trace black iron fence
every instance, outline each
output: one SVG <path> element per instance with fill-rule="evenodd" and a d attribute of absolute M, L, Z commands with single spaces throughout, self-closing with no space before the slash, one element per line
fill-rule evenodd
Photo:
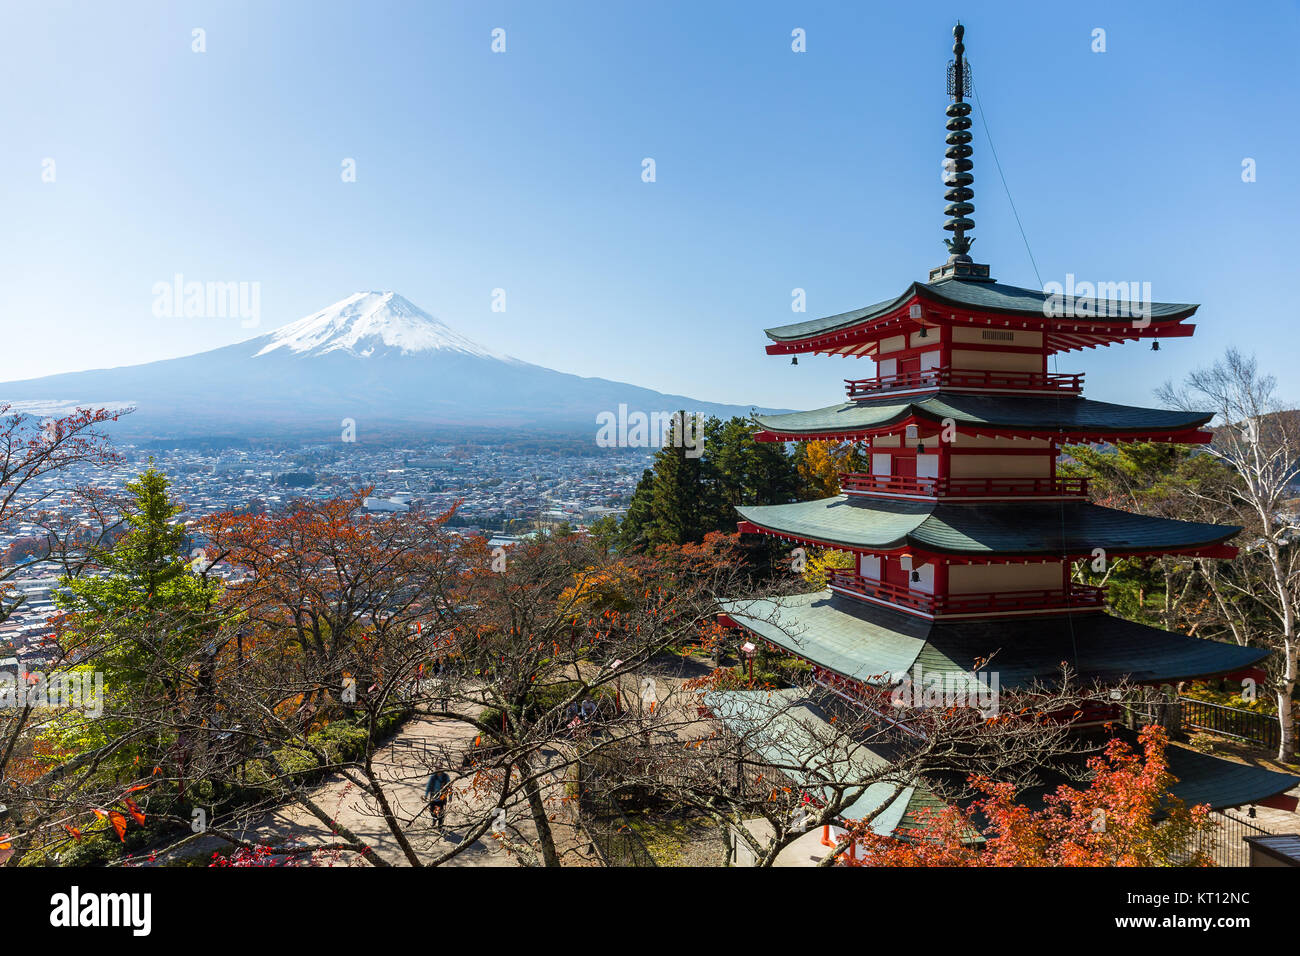
<path fill-rule="evenodd" d="M 1276 748 L 1280 741 L 1280 726 L 1275 716 L 1180 696 L 1179 701 L 1183 730 L 1201 730 L 1254 743 L 1266 748 Z"/>
<path fill-rule="evenodd" d="M 622 812 L 616 801 L 605 795 L 599 795 L 583 790 L 578 801 L 580 822 L 606 866 L 615 867 L 654 867 L 658 865 L 646 846 L 644 841 Z"/>
<path fill-rule="evenodd" d="M 1270 835 L 1271 831 L 1224 811 L 1214 811 L 1209 815 L 1216 825 L 1208 832 L 1200 835 L 1198 848 L 1211 856 L 1218 867 L 1248 867 L 1250 863 L 1250 846 L 1246 841 L 1247 836 Z"/>

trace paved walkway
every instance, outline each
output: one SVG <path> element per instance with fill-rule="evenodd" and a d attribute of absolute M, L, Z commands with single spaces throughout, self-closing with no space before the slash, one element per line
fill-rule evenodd
<path fill-rule="evenodd" d="M 431 860 L 460 841 L 468 830 L 466 824 L 476 821 L 495 803 L 495 795 L 473 792 L 471 772 L 460 767 L 460 757 L 472 744 L 477 732 L 470 725 L 447 719 L 421 716 L 410 719 L 375 755 L 374 766 L 392 808 L 405 827 L 406 836 L 422 860 Z M 319 807 L 358 836 L 387 861 L 399 866 L 410 865 L 372 798 L 340 774 L 333 774 L 313 789 L 311 796 Z M 272 846 L 326 845 L 333 837 L 327 826 L 299 804 L 290 803 L 257 819 L 242 833 L 245 840 Z M 456 866 L 517 866 L 520 861 L 497 839 L 489 834 L 443 865 Z M 447 769 L 453 780 L 453 795 L 448 804 L 447 827 L 440 833 L 434 829 L 424 798 L 424 786 L 434 768 Z M 510 840 L 531 842 L 537 838 L 535 829 L 520 807 L 507 814 L 504 831 Z M 211 837 L 185 845 L 183 856 L 207 855 L 230 845 L 218 838 Z M 344 853 L 339 865 L 355 861 L 355 854 Z M 329 865 L 329 861 L 317 857 L 318 862 Z"/>

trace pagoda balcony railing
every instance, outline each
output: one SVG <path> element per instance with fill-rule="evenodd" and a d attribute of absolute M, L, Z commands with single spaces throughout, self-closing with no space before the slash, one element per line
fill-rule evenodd
<path fill-rule="evenodd" d="M 931 497 L 1087 497 L 1089 490 L 1089 479 L 1084 477 L 976 477 L 948 478 L 877 475 L 865 473 L 841 473 L 839 477 L 841 493 L 852 495 L 909 495 Z"/>
<path fill-rule="evenodd" d="M 996 370 L 963 370 L 943 367 L 861 379 L 845 379 L 849 400 L 862 400 L 895 391 L 945 387 L 999 390 L 1055 391 L 1077 393 L 1082 390 L 1083 374 L 1045 373 Z"/>
<path fill-rule="evenodd" d="M 853 571 L 832 569 L 829 573 L 829 585 L 837 590 L 914 610 L 937 617 L 968 614 L 992 614 L 1022 611 L 1103 607 L 1106 599 L 1106 588 L 1074 583 L 1065 589 L 1021 590 L 937 595 L 919 591 L 894 583 L 864 578 Z"/>

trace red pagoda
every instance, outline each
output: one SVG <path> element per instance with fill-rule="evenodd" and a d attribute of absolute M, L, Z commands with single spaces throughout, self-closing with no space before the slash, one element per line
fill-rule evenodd
<path fill-rule="evenodd" d="M 810 662 L 817 681 L 858 702 L 914 671 L 975 674 L 976 662 L 992 657 L 1003 690 L 1059 680 L 1063 661 L 1085 682 L 1127 680 L 1154 688 L 1241 671 L 1259 662 L 1268 652 L 1174 633 L 1108 615 L 1105 590 L 1072 581 L 1075 562 L 1173 554 L 1228 559 L 1237 553 L 1227 542 L 1241 529 L 1131 514 L 1090 503 L 1087 479 L 1058 477 L 1057 463 L 1063 444 L 1138 441 L 1205 443 L 1211 415 L 1104 403 L 1082 398 L 1082 374 L 1049 372 L 1049 356 L 1128 341 L 1192 335 L 1196 305 L 1076 298 L 1066 310 L 1046 292 L 1001 284 L 969 256 L 973 189 L 969 76 L 959 24 L 949 71 L 945 176 L 950 257 L 923 282 L 914 282 L 895 297 L 854 311 L 770 329 L 769 355 L 825 354 L 874 359 L 876 375 L 847 381 L 847 400 L 823 409 L 759 417 L 758 441 L 848 440 L 869 450 L 869 471 L 841 475 L 841 494 L 821 500 L 740 508 L 740 529 L 804 546 L 838 549 L 853 555 L 853 568 L 832 573 L 827 589 L 817 593 L 728 604 L 725 619 L 775 648 Z M 1281 795 L 1298 779 L 1172 747 L 1169 756 L 1178 797 L 1218 809 L 1252 803 L 1295 804 Z M 1094 728 L 1120 716 L 1119 705 L 1084 714 L 1078 724 Z"/>

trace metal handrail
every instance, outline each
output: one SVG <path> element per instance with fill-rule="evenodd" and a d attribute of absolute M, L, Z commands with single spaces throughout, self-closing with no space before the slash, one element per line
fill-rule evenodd
<path fill-rule="evenodd" d="M 1083 373 L 1045 373 L 999 370 L 960 370 L 949 367 L 942 367 L 860 379 L 845 379 L 848 397 L 853 400 L 875 396 L 882 392 L 935 387 L 1005 389 L 1010 390 L 1056 390 L 1076 393 L 1082 390 Z"/>
<path fill-rule="evenodd" d="M 1087 497 L 1089 491 L 1089 479 L 1085 477 L 1016 477 L 948 478 L 881 475 L 862 473 L 840 473 L 841 492 L 848 494 L 910 494 L 938 497 L 1051 496 Z"/>
<path fill-rule="evenodd" d="M 1107 588 L 1074 583 L 1067 588 L 1022 590 L 933 595 L 890 582 L 868 579 L 851 570 L 832 569 L 829 574 L 831 586 L 859 595 L 938 615 L 944 614 L 1097 607 L 1104 606 Z"/>

